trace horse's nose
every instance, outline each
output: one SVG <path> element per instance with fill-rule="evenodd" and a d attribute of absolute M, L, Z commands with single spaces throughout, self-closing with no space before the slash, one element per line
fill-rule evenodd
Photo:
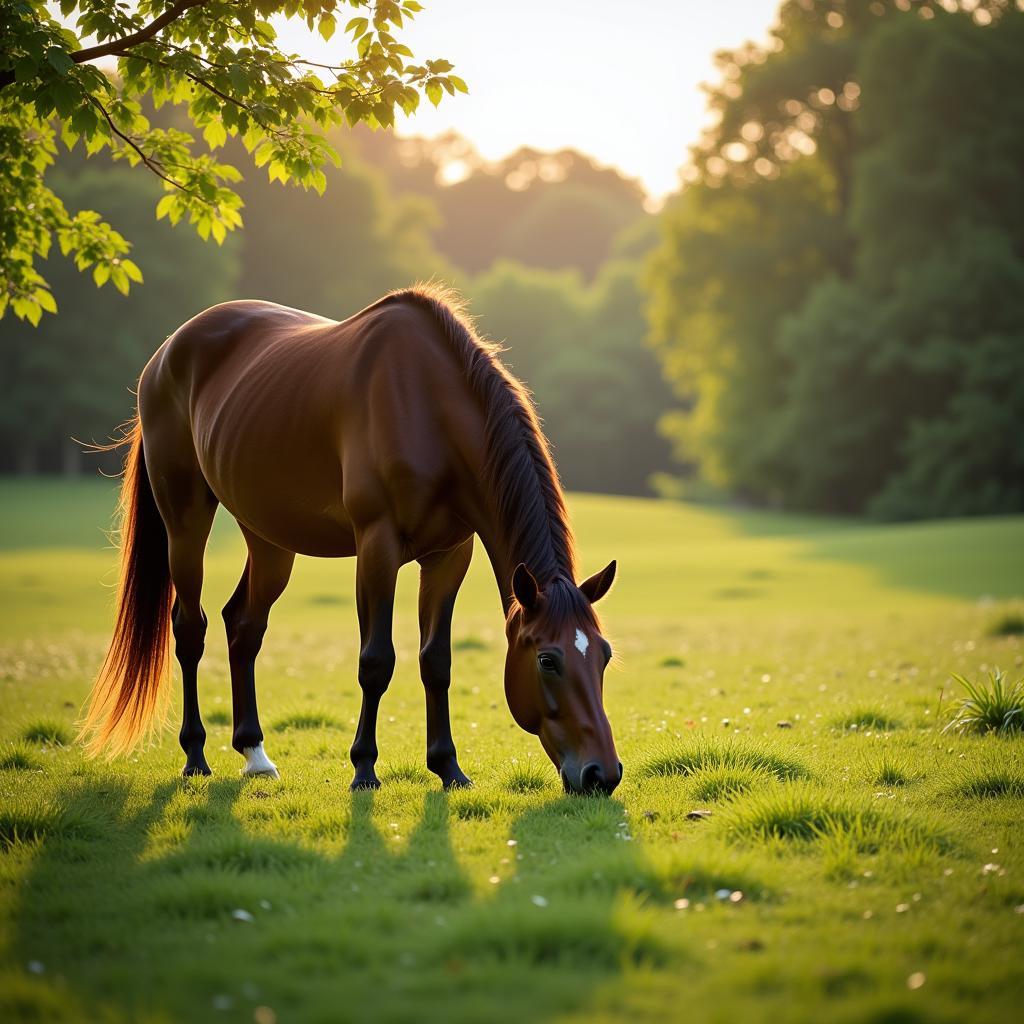
<path fill-rule="evenodd" d="M 607 775 L 602 766 L 597 762 L 591 762 L 583 767 L 581 774 L 581 791 L 586 792 L 602 792 L 608 796 L 615 790 L 622 778 L 622 764 L 618 763 L 616 772 L 611 776 Z"/>

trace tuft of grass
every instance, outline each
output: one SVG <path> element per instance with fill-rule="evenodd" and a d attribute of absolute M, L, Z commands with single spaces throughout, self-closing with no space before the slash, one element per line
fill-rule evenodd
<path fill-rule="evenodd" d="M 500 778 L 500 785 L 507 791 L 519 794 L 524 794 L 540 792 L 551 787 L 553 780 L 550 772 L 541 767 L 530 762 L 509 765 L 503 772 Z"/>
<path fill-rule="evenodd" d="M 639 772 L 642 777 L 666 777 L 678 775 L 689 776 L 701 771 L 731 769 L 765 773 L 783 781 L 808 778 L 812 774 L 801 760 L 772 746 L 759 746 L 740 738 L 725 738 L 700 735 L 690 739 L 682 741 L 650 754 L 640 765 Z"/>
<path fill-rule="evenodd" d="M 493 799 L 478 793 L 461 790 L 450 795 L 450 808 L 456 818 L 463 821 L 486 820 L 491 818 L 498 806 L 497 802 Z"/>
<path fill-rule="evenodd" d="M 988 636 L 999 637 L 1024 636 L 1024 614 L 1017 612 L 1007 612 L 991 623 L 987 631 Z"/>
<path fill-rule="evenodd" d="M 698 801 L 706 801 L 726 800 L 746 792 L 757 785 L 775 777 L 762 769 L 719 767 L 700 770 L 693 774 L 692 792 Z"/>
<path fill-rule="evenodd" d="M 955 791 L 957 795 L 975 799 L 979 798 L 1024 797 L 1024 776 L 1011 770 L 998 768 L 980 771 L 966 776 L 957 784 Z"/>
<path fill-rule="evenodd" d="M 941 850 L 949 846 L 945 837 L 925 824 L 890 812 L 886 814 L 876 806 L 863 801 L 846 799 L 809 786 L 776 789 L 764 794 L 755 794 L 734 809 L 727 826 L 728 835 L 734 840 L 768 842 L 775 840 L 812 842 L 825 840 L 861 853 L 876 853 L 883 849 L 912 850 L 930 849 Z"/>
<path fill-rule="evenodd" d="M 901 758 L 886 755 L 879 764 L 872 781 L 876 785 L 888 788 L 905 785 L 912 781 L 914 777 L 907 761 Z"/>
<path fill-rule="evenodd" d="M 425 768 L 412 762 L 408 762 L 399 764 L 391 765 L 381 769 L 380 778 L 382 782 L 407 782 L 419 785 L 428 785 L 436 777 Z"/>
<path fill-rule="evenodd" d="M 666 668 L 678 668 L 686 666 L 683 658 L 671 655 L 662 658 L 659 663 L 659 667 Z"/>
<path fill-rule="evenodd" d="M 27 771 L 38 770 L 42 764 L 34 750 L 24 741 L 11 744 L 0 753 L 0 770 L 14 770 Z"/>
<path fill-rule="evenodd" d="M 324 711 L 318 710 L 307 710 L 305 711 L 297 711 L 279 718 L 272 726 L 273 731 L 332 729 L 341 729 L 341 723 L 336 717 Z"/>
<path fill-rule="evenodd" d="M 469 635 L 455 640 L 452 644 L 453 651 L 460 651 L 487 650 L 489 645 L 483 640 L 475 635 Z"/>
<path fill-rule="evenodd" d="M 965 689 L 965 695 L 954 703 L 952 710 L 953 718 L 943 727 L 943 732 L 972 733 L 1009 733 L 1024 730 L 1024 679 L 1019 679 L 1014 683 L 1007 685 L 1005 672 L 998 670 L 988 673 L 988 682 L 973 682 L 955 673 L 951 677 Z"/>
<path fill-rule="evenodd" d="M 18 845 L 54 839 L 87 840 L 96 838 L 100 832 L 97 823 L 84 813 L 78 813 L 47 803 L 41 802 L 18 807 L 0 806 L 0 850 L 7 850 Z"/>
<path fill-rule="evenodd" d="M 222 727 L 230 725 L 232 721 L 231 713 L 225 709 L 216 709 L 204 715 L 206 724 Z"/>
<path fill-rule="evenodd" d="M 41 745 L 66 746 L 70 744 L 72 740 L 71 733 L 63 723 L 52 719 L 41 719 L 27 725 L 21 730 L 20 737 L 27 742 Z"/>
<path fill-rule="evenodd" d="M 901 728 L 902 722 L 875 708 L 859 708 L 834 720 L 834 725 L 845 730 L 854 731 L 863 731 L 868 730 L 886 732 Z"/>

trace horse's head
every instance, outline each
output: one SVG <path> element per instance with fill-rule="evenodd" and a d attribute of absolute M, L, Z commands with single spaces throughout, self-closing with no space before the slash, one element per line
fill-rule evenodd
<path fill-rule="evenodd" d="M 505 671 L 506 698 L 515 720 L 525 731 L 538 735 L 545 750 L 560 773 L 565 790 L 576 793 L 598 791 L 610 794 L 621 780 L 622 771 L 603 704 L 603 678 L 612 650 L 602 635 L 592 605 L 606 593 L 615 577 L 616 563 L 612 562 L 603 570 L 578 585 L 561 577 L 542 588 L 525 565 L 520 564 L 513 574 L 512 587 L 516 600 L 507 621 L 508 648 Z"/>

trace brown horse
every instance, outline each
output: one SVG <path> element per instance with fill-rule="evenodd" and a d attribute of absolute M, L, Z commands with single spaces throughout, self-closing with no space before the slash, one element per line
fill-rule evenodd
<path fill-rule="evenodd" d="M 470 784 L 457 762 L 448 711 L 453 607 L 478 533 L 491 561 L 506 614 L 505 691 L 517 724 L 539 737 L 569 792 L 613 791 L 622 775 L 602 698 L 603 674 L 611 655 L 592 607 L 614 581 L 615 562 L 577 586 L 574 545 L 560 484 L 528 394 L 444 294 L 421 288 L 393 293 L 341 323 L 267 302 L 239 301 L 211 307 L 167 338 L 142 372 L 122 492 L 122 571 L 115 631 L 82 729 L 93 750 L 127 751 L 151 730 L 167 673 L 170 631 L 183 678 L 184 775 L 209 774 L 196 680 L 208 621 L 200 603 L 205 549 L 218 502 L 236 517 L 249 549 L 244 573 L 225 609 L 233 706 L 233 747 L 247 759 L 243 774 L 278 774 L 265 752 L 257 710 L 254 668 L 272 605 L 286 588 L 296 553 L 324 557 L 357 556 L 357 606 L 361 640 L 358 674 L 363 700 L 351 756 L 355 788 L 377 787 L 376 713 L 395 669 L 392 617 L 397 571 L 410 560 L 420 562 L 420 669 L 426 697 L 427 765 L 448 788 Z"/>

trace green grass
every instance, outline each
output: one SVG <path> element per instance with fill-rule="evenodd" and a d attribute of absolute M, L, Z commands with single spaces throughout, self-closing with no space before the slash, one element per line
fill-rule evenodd
<path fill-rule="evenodd" d="M 616 656 L 606 678 L 606 703 L 626 775 L 612 799 L 566 797 L 537 740 L 515 727 L 502 697 L 503 625 L 494 582 L 479 550 L 456 610 L 452 718 L 461 761 L 476 787 L 446 795 L 425 767 L 414 566 L 402 571 L 395 620 L 397 674 L 379 715 L 381 792 L 350 795 L 348 749 L 359 707 L 352 563 L 299 559 L 291 585 L 274 610 L 257 673 L 267 747 L 283 778 L 240 780 L 240 759 L 230 747 L 230 690 L 222 631 L 211 627 L 199 685 L 214 777 L 181 782 L 177 693 L 163 743 L 119 761 L 87 761 L 73 739 L 81 705 L 103 652 L 111 613 L 114 553 L 103 539 L 113 497 L 109 484 L 0 481 L 0 1021 L 268 1021 L 265 1006 L 281 1021 L 611 1022 L 628 1021 L 1002 1021 L 1014 1017 L 1024 995 L 1018 952 L 1024 936 L 1024 735 L 944 731 L 959 675 L 977 681 L 999 664 L 1011 681 L 1024 673 L 1024 640 L 1011 625 L 1024 597 L 1024 519 L 883 526 L 581 495 L 571 499 L 584 573 L 618 558 L 621 578 L 600 609 Z M 208 554 L 204 603 L 212 624 L 236 584 L 245 556 L 234 525 L 220 517 Z"/>
<path fill-rule="evenodd" d="M 767 742 L 755 743 L 743 738 L 708 736 L 699 734 L 695 737 L 666 744 L 649 755 L 640 766 L 642 775 L 664 777 L 678 775 L 687 776 L 714 770 L 725 771 L 738 769 L 750 773 L 763 773 L 783 780 L 807 777 L 810 773 L 808 767 L 797 757 Z"/>
<path fill-rule="evenodd" d="M 965 693 L 952 705 L 952 716 L 944 731 L 963 733 L 1008 733 L 1024 731 L 1024 677 L 1008 682 L 1006 674 L 998 670 L 988 673 L 986 681 L 972 681 L 954 672 L 953 677 Z"/>

